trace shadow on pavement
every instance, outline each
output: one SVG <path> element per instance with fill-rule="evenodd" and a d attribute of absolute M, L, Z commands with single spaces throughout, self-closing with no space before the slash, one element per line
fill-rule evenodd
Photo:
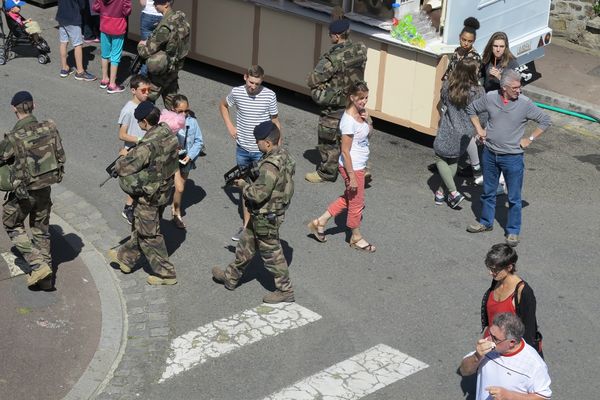
<path fill-rule="evenodd" d="M 199 203 L 206 197 L 206 193 L 204 189 L 200 186 L 196 185 L 193 179 L 187 179 L 185 185 L 183 196 L 180 208 L 182 216 L 186 215 L 185 211 L 187 208 Z"/>

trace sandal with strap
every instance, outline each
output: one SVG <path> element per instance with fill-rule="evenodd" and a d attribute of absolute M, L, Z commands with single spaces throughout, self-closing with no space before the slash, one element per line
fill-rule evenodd
<path fill-rule="evenodd" d="M 376 251 L 376 247 L 368 242 L 362 238 L 358 240 L 350 243 L 350 247 L 351 247 L 358 250 L 370 253 L 374 253 Z M 357 243 L 361 242 L 362 241 L 366 244 L 362 246 Z"/>
<path fill-rule="evenodd" d="M 179 215 L 175 214 L 173 216 L 173 221 L 175 225 L 177 228 L 185 230 L 186 228 L 186 226 L 182 219 L 183 218 Z"/>
<path fill-rule="evenodd" d="M 307 226 L 308 228 L 314 236 L 316 240 L 322 243 L 327 241 L 324 231 L 325 226 L 324 225 L 320 225 L 318 219 L 315 219 L 310 222 Z"/>

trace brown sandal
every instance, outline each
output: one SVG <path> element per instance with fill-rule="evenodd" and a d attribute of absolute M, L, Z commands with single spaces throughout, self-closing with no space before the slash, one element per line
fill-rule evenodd
<path fill-rule="evenodd" d="M 308 228 L 314 236 L 316 240 L 322 243 L 327 241 L 327 239 L 324 232 L 324 225 L 320 225 L 318 219 L 315 219 L 310 222 L 307 226 Z"/>
<path fill-rule="evenodd" d="M 369 243 L 363 238 L 360 239 L 354 242 L 350 242 L 350 247 L 351 247 L 358 250 L 370 253 L 374 253 L 376 251 L 376 247 L 373 245 Z M 358 245 L 358 244 L 362 239 L 366 245 L 362 246 Z"/>
<path fill-rule="evenodd" d="M 177 228 L 185 230 L 186 228 L 186 226 L 182 219 L 183 218 L 179 215 L 174 214 L 173 217 L 173 221 L 175 225 Z"/>

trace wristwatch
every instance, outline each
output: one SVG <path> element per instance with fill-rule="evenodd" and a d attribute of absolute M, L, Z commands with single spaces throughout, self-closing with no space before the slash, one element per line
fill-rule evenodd
<path fill-rule="evenodd" d="M 529 138 L 530 141 L 533 142 L 535 138 L 532 134 Z"/>

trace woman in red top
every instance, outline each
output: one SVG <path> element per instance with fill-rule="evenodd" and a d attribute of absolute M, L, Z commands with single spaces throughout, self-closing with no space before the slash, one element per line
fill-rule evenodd
<path fill-rule="evenodd" d="M 513 313 L 520 317 L 525 326 L 524 340 L 542 355 L 541 336 L 538 331 L 536 315 L 536 300 L 533 289 L 515 273 L 518 256 L 514 248 L 504 243 L 494 245 L 486 255 L 485 263 L 493 279 L 490 287 L 485 293 L 482 300 L 481 313 L 482 329 L 484 333 L 484 337 L 488 335 L 488 329 L 496 314 L 507 312 Z"/>

